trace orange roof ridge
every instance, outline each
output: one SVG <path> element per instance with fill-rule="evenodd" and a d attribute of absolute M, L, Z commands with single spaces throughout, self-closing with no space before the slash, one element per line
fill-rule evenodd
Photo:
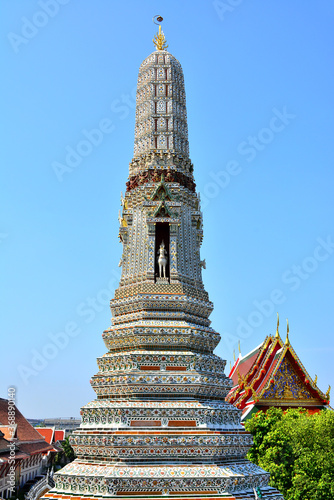
<path fill-rule="evenodd" d="M 43 438 L 50 444 L 54 441 L 54 437 L 55 427 L 36 427 L 36 429 Z"/>

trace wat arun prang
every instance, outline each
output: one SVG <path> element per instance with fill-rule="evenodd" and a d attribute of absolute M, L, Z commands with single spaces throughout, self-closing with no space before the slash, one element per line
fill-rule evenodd
<path fill-rule="evenodd" d="M 132 498 L 217 499 L 253 499 L 262 494 L 262 498 L 282 500 L 282 494 L 267 485 L 270 475 L 244 458 L 252 443 L 252 438 L 240 424 L 241 411 L 224 401 L 232 382 L 224 375 L 225 361 L 212 353 L 220 340 L 220 335 L 211 328 L 209 317 L 213 307 L 203 286 L 200 250 L 203 234 L 200 200 L 195 190 L 192 164 L 189 158 L 186 105 L 183 73 L 179 61 L 168 52 L 161 26 L 154 40 L 156 50 L 144 60 L 139 69 L 137 92 L 134 157 L 130 165 L 125 195 L 122 199 L 119 236 L 123 246 L 121 280 L 110 307 L 113 315 L 112 326 L 102 334 L 108 352 L 97 360 L 99 371 L 90 381 L 98 398 L 82 408 L 82 423 L 70 439 L 78 458 L 55 474 L 55 487 L 42 498 Z"/>

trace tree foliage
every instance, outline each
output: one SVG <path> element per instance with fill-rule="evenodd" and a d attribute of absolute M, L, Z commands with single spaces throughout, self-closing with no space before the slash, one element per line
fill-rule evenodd
<path fill-rule="evenodd" d="M 70 443 L 69 438 L 70 437 L 66 437 L 64 441 L 63 441 L 61 445 L 67 458 L 69 461 L 73 461 L 75 458 L 75 454 L 73 449 Z"/>
<path fill-rule="evenodd" d="M 327 410 L 323 410 L 313 415 L 309 415 L 304 409 L 291 409 L 284 412 L 278 408 L 272 408 L 265 412 L 259 412 L 245 423 L 245 429 L 253 434 L 254 444 L 248 454 L 248 458 L 271 474 L 271 480 L 270 484 L 280 490 L 286 500 L 334 500 L 334 412 Z"/>
<path fill-rule="evenodd" d="M 57 466 L 62 466 L 72 461 L 76 458 L 74 451 L 69 441 L 70 440 L 67 436 L 61 443 L 61 452 L 57 453 L 54 459 L 54 465 Z"/>

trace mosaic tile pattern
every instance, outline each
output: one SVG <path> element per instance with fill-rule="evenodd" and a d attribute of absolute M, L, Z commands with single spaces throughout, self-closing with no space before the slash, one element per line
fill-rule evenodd
<path fill-rule="evenodd" d="M 227 490 L 232 494 L 259 486 L 266 487 L 269 475 L 260 468 L 248 462 L 231 463 L 212 465 L 194 465 L 187 467 L 174 465 L 164 466 L 140 466 L 134 467 L 122 465 L 93 465 L 83 462 L 79 462 L 69 465 L 55 476 L 56 490 L 65 494 L 73 494 L 87 495 L 95 493 L 108 498 L 116 496 L 123 492 L 163 493 L 168 494 L 174 491 L 188 493 L 205 490 L 213 493 L 224 494 Z M 273 498 L 282 500 L 282 495 L 277 495 Z"/>
<path fill-rule="evenodd" d="M 153 150 L 169 151 L 187 156 L 189 152 L 187 119 L 183 72 L 179 61 L 165 50 L 154 52 L 144 60 L 139 69 L 137 88 L 134 156 L 137 157 L 148 153 Z"/>
<path fill-rule="evenodd" d="M 181 321 L 175 325 L 174 322 L 167 321 L 148 321 L 134 322 L 129 325 L 122 325 L 111 327 L 103 333 L 103 338 L 106 346 L 110 351 L 119 350 L 125 350 L 141 348 L 147 349 L 155 347 L 157 349 L 161 348 L 182 350 L 187 349 L 197 352 L 211 353 L 218 344 L 221 336 L 209 328 L 202 328 L 198 324 L 196 329 L 194 325 Z"/>
<path fill-rule="evenodd" d="M 290 363 L 285 359 L 281 364 L 275 375 L 275 383 L 262 395 L 263 399 L 284 399 L 282 398 L 293 400 L 311 399 L 312 397 L 309 391 L 307 390 Z"/>
<path fill-rule="evenodd" d="M 122 272 L 119 286 L 111 302 L 112 324 L 102 335 L 108 352 L 97 359 L 99 372 L 92 377 L 91 384 L 98 398 L 81 408 L 82 424 L 70 438 L 78 458 L 55 474 L 55 488 L 43 498 L 111 498 L 163 496 L 171 498 L 182 494 L 183 499 L 206 493 L 221 498 L 235 494 L 240 499 L 253 498 L 253 487 L 261 487 L 264 499 L 284 500 L 276 490 L 268 486 L 269 474 L 244 459 L 253 441 L 240 422 L 240 411 L 224 400 L 231 387 L 231 380 L 224 374 L 225 362 L 212 353 L 220 340 L 220 335 L 211 328 L 209 317 L 213 308 L 203 284 L 200 250 L 203 236 L 202 214 L 193 176 L 193 166 L 189 157 L 185 95 L 182 69 L 179 62 L 165 50 L 157 50 L 142 62 L 139 72 L 137 94 L 134 157 L 130 164 L 125 196 L 121 195 L 121 203 L 119 237 L 123 247 L 121 262 Z M 164 279 L 156 275 L 157 246 L 162 239 L 156 241 L 158 228 L 162 228 L 170 241 L 165 241 L 169 271 Z"/>

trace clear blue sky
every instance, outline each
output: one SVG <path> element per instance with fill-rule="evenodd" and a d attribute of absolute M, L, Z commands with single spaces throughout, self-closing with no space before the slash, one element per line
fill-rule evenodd
<path fill-rule="evenodd" d="M 180 60 L 185 74 L 190 148 L 197 186 L 203 197 L 204 239 L 201 255 L 208 264 L 203 274 L 205 285 L 215 306 L 211 324 L 223 337 L 215 353 L 230 361 L 239 337 L 244 355 L 276 330 L 276 311 L 280 312 L 282 337 L 286 333 L 285 319 L 289 317 L 291 342 L 312 378 L 317 373 L 319 387 L 324 391 L 334 383 L 333 364 L 334 233 L 333 220 L 333 38 L 334 6 L 331 1 L 249 2 L 175 1 L 39 0 L 2 1 L 1 29 L 2 75 L 0 84 L 2 103 L 2 162 L 0 240 L 2 297 L 1 328 L 1 397 L 6 397 L 9 385 L 17 387 L 17 404 L 26 417 L 77 416 L 82 405 L 95 398 L 88 379 L 97 372 L 96 357 L 106 351 L 100 334 L 111 324 L 108 302 L 116 289 L 121 246 L 118 242 L 118 212 L 133 153 L 134 121 L 134 95 L 139 65 L 153 50 L 152 39 L 156 30 L 151 18 L 158 13 L 165 17 L 163 28 L 172 54 Z M 85 134 L 100 126 L 104 131 L 94 137 L 95 145 L 87 146 Z M 79 147 L 80 157 L 68 154 Z M 68 168 L 60 175 L 59 163 Z"/>

